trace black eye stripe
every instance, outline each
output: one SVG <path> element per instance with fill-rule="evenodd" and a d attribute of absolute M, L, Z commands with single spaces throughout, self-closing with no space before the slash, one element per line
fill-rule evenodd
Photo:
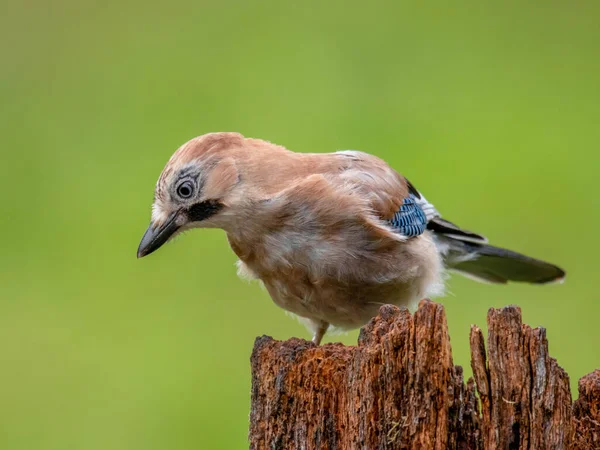
<path fill-rule="evenodd" d="M 201 221 L 209 218 L 217 213 L 222 209 L 223 205 L 217 201 L 208 200 L 210 201 L 206 201 L 192 205 L 187 212 L 189 221 Z"/>

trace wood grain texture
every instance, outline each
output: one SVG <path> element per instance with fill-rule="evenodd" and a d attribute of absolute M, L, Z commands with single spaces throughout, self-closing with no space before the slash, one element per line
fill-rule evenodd
<path fill-rule="evenodd" d="M 580 381 L 580 397 L 572 408 L 568 376 L 549 355 L 544 328 L 533 329 L 522 323 L 520 308 L 512 306 L 488 312 L 488 349 L 486 353 L 483 333 L 476 325 L 471 328 L 470 341 L 474 378 L 464 382 L 462 367 L 454 366 L 444 308 L 440 305 L 424 299 L 415 314 L 389 305 L 381 307 L 379 315 L 361 330 L 357 346 L 349 347 L 338 343 L 319 346 L 307 341 L 295 338 L 283 342 L 264 336 L 257 339 L 251 359 L 252 371 L 252 398 L 249 439 L 251 449 L 287 450 L 346 449 L 600 449 L 600 369 Z"/>
<path fill-rule="evenodd" d="M 600 449 L 600 369 L 596 369 L 595 371 L 581 378 L 578 385 L 579 391 L 579 398 L 574 402 L 573 409 L 573 417 L 574 443 L 573 448 L 580 449 L 592 449 L 596 450 Z"/>
<path fill-rule="evenodd" d="M 568 375 L 548 353 L 548 342 L 543 328 L 533 329 L 521 323 L 521 312 L 518 307 L 510 306 L 499 310 L 491 309 L 488 314 L 488 346 L 487 365 L 482 333 L 476 326 L 471 328 L 471 363 L 481 400 L 482 414 L 482 435 L 485 449 L 569 449 L 571 442 L 571 397 Z"/>

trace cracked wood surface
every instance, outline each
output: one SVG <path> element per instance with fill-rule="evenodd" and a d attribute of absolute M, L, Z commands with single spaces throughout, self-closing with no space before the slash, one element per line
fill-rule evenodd
<path fill-rule="evenodd" d="M 287 450 L 348 449 L 600 449 L 600 369 L 583 378 L 579 384 L 580 398 L 572 405 L 568 376 L 549 355 L 545 330 L 522 324 L 520 308 L 513 306 L 488 311 L 487 354 L 482 331 L 474 325 L 470 333 L 471 361 L 474 377 L 464 384 L 462 368 L 453 364 L 445 313 L 442 305 L 424 300 L 414 314 L 390 305 L 383 306 L 378 316 L 361 330 L 357 346 L 349 347 L 338 343 L 319 346 L 301 339 L 278 341 L 266 336 L 257 339 L 251 359 L 252 373 L 252 396 L 249 439 L 251 449 Z"/>

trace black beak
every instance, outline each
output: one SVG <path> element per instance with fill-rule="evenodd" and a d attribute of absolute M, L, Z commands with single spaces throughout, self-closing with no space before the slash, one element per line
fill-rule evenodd
<path fill-rule="evenodd" d="M 140 258 L 152 253 L 166 243 L 173 234 L 178 230 L 179 226 L 177 223 L 178 212 L 175 212 L 170 215 L 164 223 L 159 226 L 156 226 L 151 223 L 141 240 L 137 253 L 137 257 Z"/>

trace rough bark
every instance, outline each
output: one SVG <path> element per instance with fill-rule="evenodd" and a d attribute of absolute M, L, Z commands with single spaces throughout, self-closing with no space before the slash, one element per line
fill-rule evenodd
<path fill-rule="evenodd" d="M 549 357 L 545 330 L 541 328 L 533 329 L 521 323 L 521 312 L 518 307 L 510 306 L 499 310 L 491 309 L 488 314 L 488 358 L 487 366 L 482 332 L 477 326 L 471 326 L 471 340 L 472 367 L 481 401 L 482 415 L 482 435 L 485 449 L 570 449 L 571 437 L 571 399 L 569 378 L 565 371 L 559 367 L 555 359 Z"/>
<path fill-rule="evenodd" d="M 549 355 L 544 329 L 534 329 L 522 324 L 520 308 L 512 306 L 499 310 L 491 309 L 488 314 L 488 350 L 487 355 L 481 330 L 473 325 L 470 337 L 473 377 L 464 384 L 462 368 L 453 364 L 445 313 L 441 305 L 423 300 L 414 315 L 393 306 L 383 306 L 378 316 L 362 329 L 356 347 L 333 344 L 318 346 L 302 339 L 291 339 L 283 342 L 264 336 L 257 339 L 252 356 L 252 398 L 249 439 L 251 449 L 287 450 L 338 449 L 589 449 L 600 448 L 600 370 L 580 380 L 580 397 L 572 408 L 568 376 Z"/>
<path fill-rule="evenodd" d="M 572 420 L 574 433 L 573 448 L 582 449 L 592 449 L 596 450 L 600 449 L 600 369 L 596 370 L 580 379 L 578 387 L 579 389 L 579 398 L 575 402 L 573 406 L 573 416 Z"/>

